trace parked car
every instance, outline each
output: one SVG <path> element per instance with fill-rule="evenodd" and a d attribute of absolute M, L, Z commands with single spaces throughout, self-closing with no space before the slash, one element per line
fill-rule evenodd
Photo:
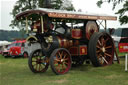
<path fill-rule="evenodd" d="M 9 56 L 8 51 L 11 44 L 11 42 L 5 41 L 0 41 L 0 54 L 6 57 L 8 57 Z"/>
<path fill-rule="evenodd" d="M 10 48 L 12 44 L 11 44 L 7 46 L 6 46 L 2 52 L 2 54 L 5 58 L 10 56 L 10 52 L 9 54 Z"/>
<path fill-rule="evenodd" d="M 15 41 L 13 46 L 10 47 L 10 51 L 9 52 L 12 57 L 16 57 L 23 56 L 24 50 L 24 48 L 26 40 L 19 40 Z"/>
<path fill-rule="evenodd" d="M 118 45 L 119 51 L 120 52 L 128 52 L 128 28 L 124 28 L 122 29 L 121 38 Z"/>

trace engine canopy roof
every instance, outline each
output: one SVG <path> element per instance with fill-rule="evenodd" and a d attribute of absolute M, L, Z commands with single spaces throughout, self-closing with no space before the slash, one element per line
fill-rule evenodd
<path fill-rule="evenodd" d="M 90 13 L 86 12 L 87 13 L 83 12 L 77 12 L 73 11 L 59 10 L 44 8 L 39 8 L 37 9 L 33 9 L 24 11 L 16 15 L 16 19 L 18 19 L 22 18 L 27 17 L 32 14 L 47 15 L 49 16 L 47 17 L 56 18 L 71 19 L 78 19 L 93 20 L 117 20 L 117 18 L 118 17 L 114 16 L 103 14 Z"/>

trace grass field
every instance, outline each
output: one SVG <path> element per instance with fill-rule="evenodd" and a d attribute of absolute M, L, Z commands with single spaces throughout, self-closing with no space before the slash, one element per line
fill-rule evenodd
<path fill-rule="evenodd" d="M 118 54 L 118 56 L 125 56 L 126 53 L 119 53 L 119 51 L 120 50 L 116 49 Z M 128 53 L 127 52 L 127 54 L 128 54 Z"/>
<path fill-rule="evenodd" d="M 28 67 L 28 61 L 27 59 L 19 58 L 14 59 L 10 58 L 5 58 L 2 56 L 0 56 L 0 85 L 128 85 L 128 72 L 125 72 L 124 69 L 124 59 L 121 59 L 121 64 L 117 64 L 116 60 L 112 65 L 104 67 L 94 67 L 91 65 L 84 65 L 76 68 L 72 68 L 67 74 L 63 75 L 55 75 L 52 71 L 50 67 L 46 73 L 35 74 L 30 71 Z"/>

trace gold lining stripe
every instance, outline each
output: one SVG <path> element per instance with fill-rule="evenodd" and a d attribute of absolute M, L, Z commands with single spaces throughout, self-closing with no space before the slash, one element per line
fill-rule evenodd
<path fill-rule="evenodd" d="M 27 41 L 31 38 L 34 38 L 37 42 L 38 39 L 34 36 L 30 36 L 26 38 L 26 42 Z"/>

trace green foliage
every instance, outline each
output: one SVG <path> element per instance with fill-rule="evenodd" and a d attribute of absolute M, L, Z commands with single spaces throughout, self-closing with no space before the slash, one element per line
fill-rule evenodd
<path fill-rule="evenodd" d="M 16 17 L 17 14 L 22 12 L 26 10 L 38 8 L 44 8 L 45 7 L 46 9 L 45 2 L 46 4 L 46 0 L 18 0 L 14 6 L 14 7 L 11 13 L 13 16 L 13 20 L 12 20 L 10 25 L 12 28 L 16 27 L 20 29 L 24 29 L 25 27 L 25 22 L 18 23 L 20 22 L 18 21 L 17 21 L 15 17 Z M 51 8 L 56 9 L 60 9 L 63 3 L 64 3 L 63 0 L 51 0 Z M 72 4 L 70 4 L 70 6 L 64 8 L 64 10 L 71 10 L 69 11 L 74 10 L 74 8 Z"/>
<path fill-rule="evenodd" d="M 101 6 L 103 3 L 103 1 L 101 0 L 96 3 L 98 7 L 102 7 Z"/>
<path fill-rule="evenodd" d="M 63 2 L 61 1 L 63 0 L 56 0 L 52 2 L 52 6 L 55 8 L 53 9 L 60 9 L 60 7 L 61 7 Z M 54 3 L 55 4 L 53 4 L 53 3 Z"/>
<path fill-rule="evenodd" d="M 126 0 L 100 0 L 97 2 L 97 6 L 101 7 L 101 5 L 105 2 L 111 3 L 112 1 L 113 5 L 113 9 L 115 9 L 115 6 L 118 4 L 122 3 L 122 2 Z"/>
<path fill-rule="evenodd" d="M 128 1 L 125 1 L 124 5 L 122 6 L 124 7 L 119 10 L 118 11 L 116 14 L 120 14 L 119 19 L 122 25 L 123 24 L 127 24 L 128 22 L 128 15 L 126 15 L 126 12 L 128 12 Z"/>
<path fill-rule="evenodd" d="M 97 6 L 101 7 L 101 6 L 104 2 L 113 3 L 113 11 L 115 9 L 116 5 L 121 4 L 119 3 L 124 3 L 123 8 L 121 8 L 118 10 L 119 11 L 115 13 L 117 14 L 121 15 L 119 16 L 119 20 L 122 26 L 122 24 L 127 24 L 128 22 L 128 15 L 126 15 L 126 12 L 128 12 L 128 0 L 106 0 L 108 1 L 104 0 L 106 1 L 102 0 L 100 0 L 97 2 Z"/>

